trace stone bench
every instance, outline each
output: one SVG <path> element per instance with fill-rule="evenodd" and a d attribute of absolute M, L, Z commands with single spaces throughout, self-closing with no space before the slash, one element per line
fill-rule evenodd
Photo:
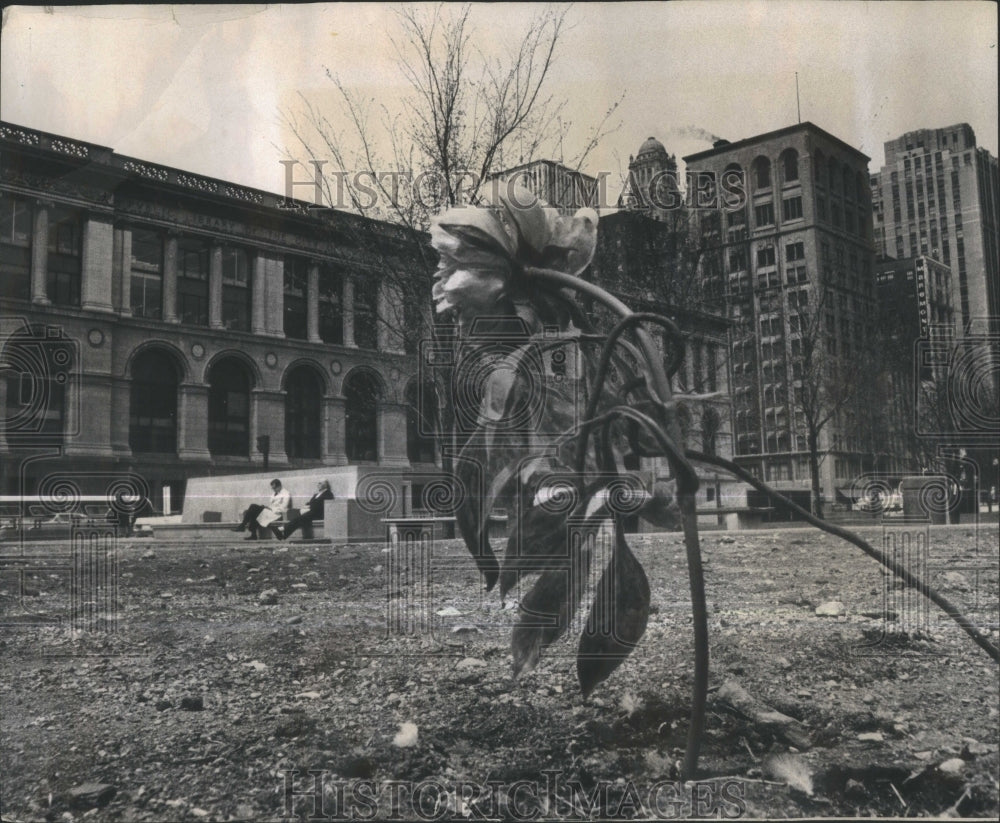
<path fill-rule="evenodd" d="M 721 516 L 725 518 L 725 526 L 727 531 L 751 529 L 760 526 L 764 521 L 764 517 L 774 512 L 775 508 L 765 507 L 713 507 L 697 509 L 696 514 L 700 516 Z"/>
<path fill-rule="evenodd" d="M 382 518 L 382 522 L 386 524 L 386 542 L 391 543 L 400 539 L 422 540 L 449 539 L 454 536 L 454 525 L 457 519 L 453 516 L 421 515 L 416 515 L 390 517 Z M 489 517 L 491 537 L 499 536 L 493 533 L 495 529 L 506 528 L 508 518 L 506 514 L 493 513 Z"/>

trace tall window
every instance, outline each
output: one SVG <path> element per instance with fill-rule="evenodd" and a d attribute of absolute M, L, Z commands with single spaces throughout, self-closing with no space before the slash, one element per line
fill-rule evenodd
<path fill-rule="evenodd" d="M 132 229 L 130 269 L 130 308 L 134 316 L 155 319 L 162 319 L 163 255 L 163 241 L 161 235 L 154 231 L 143 229 Z"/>
<path fill-rule="evenodd" d="M 284 333 L 287 338 L 307 339 L 307 312 L 306 305 L 309 261 L 304 258 L 288 255 L 284 260 Z"/>
<path fill-rule="evenodd" d="M 228 329 L 243 331 L 250 331 L 251 327 L 252 295 L 251 291 L 249 257 L 244 249 L 226 247 L 222 252 L 222 323 Z"/>
<path fill-rule="evenodd" d="M 377 377 L 369 371 L 354 371 L 345 381 L 343 392 L 345 400 L 345 451 L 349 460 L 353 462 L 378 460 L 378 406 L 381 399 L 381 388 Z"/>
<path fill-rule="evenodd" d="M 9 446 L 60 445 L 64 442 L 67 398 L 67 388 L 76 368 L 74 343 L 67 339 L 58 327 L 34 327 L 30 330 L 19 331 L 9 337 L 0 354 L 0 363 L 4 364 L 3 374 L 7 381 L 6 409 L 1 421 Z"/>
<path fill-rule="evenodd" d="M 47 287 L 48 297 L 55 305 L 79 306 L 81 291 L 81 269 L 82 225 L 79 211 L 56 207 L 50 210 L 47 265 Z"/>
<path fill-rule="evenodd" d="M 781 156 L 782 176 L 785 183 L 799 180 L 798 161 L 798 152 L 793 148 L 789 148 L 784 151 Z"/>
<path fill-rule="evenodd" d="M 435 435 L 438 429 L 438 407 L 434 383 L 426 382 L 421 386 L 416 380 L 407 385 L 405 394 L 407 417 L 407 450 L 408 458 L 411 463 L 423 462 L 434 463 L 437 457 Z"/>
<path fill-rule="evenodd" d="M 290 372 L 286 381 L 285 414 L 285 444 L 287 456 L 292 460 L 312 459 L 319 460 L 321 456 L 322 418 L 322 401 L 323 389 L 322 384 L 315 371 L 307 366 L 300 366 Z"/>
<path fill-rule="evenodd" d="M 755 222 L 757 227 L 769 226 L 774 224 L 775 220 L 773 203 L 765 203 L 755 207 Z"/>
<path fill-rule="evenodd" d="M 221 360 L 212 367 L 209 379 L 209 450 L 216 455 L 249 456 L 250 380 L 246 367 L 236 358 L 229 357 Z"/>
<path fill-rule="evenodd" d="M 771 164 L 769 158 L 762 156 L 758 156 L 753 162 L 752 166 L 756 190 L 771 188 Z"/>
<path fill-rule="evenodd" d="M 30 300 L 30 279 L 33 212 L 31 203 L 25 199 L 4 194 L 0 198 L 0 278 L 3 282 L 0 293 L 4 298 L 26 300 Z"/>
<path fill-rule="evenodd" d="M 354 299 L 354 321 L 355 343 L 359 348 L 376 349 L 377 344 L 376 310 L 377 306 L 378 282 L 371 277 L 355 278 Z"/>
<path fill-rule="evenodd" d="M 129 440 L 131 449 L 135 452 L 152 453 L 175 453 L 177 445 L 177 400 L 178 378 L 173 359 L 164 352 L 155 349 L 144 352 L 137 356 L 132 367 L 132 379 L 130 387 L 130 417 Z"/>
<path fill-rule="evenodd" d="M 177 276 L 177 312 L 180 322 L 193 325 L 207 326 L 209 314 L 209 250 L 207 244 L 201 240 L 190 238 L 183 238 L 178 243 Z"/>
<path fill-rule="evenodd" d="M 802 206 L 802 198 L 799 196 L 788 198 L 783 200 L 783 220 L 786 221 L 801 219 L 803 215 Z"/>
<path fill-rule="evenodd" d="M 767 267 L 776 265 L 775 252 L 775 248 L 772 246 L 765 246 L 757 249 L 757 267 Z"/>
<path fill-rule="evenodd" d="M 321 266 L 319 273 L 319 304 L 318 308 L 319 334 L 323 342 L 333 344 L 343 344 L 343 319 L 342 302 L 343 280 L 342 273 L 331 266 Z"/>

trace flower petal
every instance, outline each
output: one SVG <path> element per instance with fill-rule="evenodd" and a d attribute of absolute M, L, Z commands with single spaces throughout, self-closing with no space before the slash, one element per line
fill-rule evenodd
<path fill-rule="evenodd" d="M 541 253 L 547 244 L 549 237 L 549 229 L 544 209 L 540 200 L 523 185 L 511 182 L 499 186 L 497 190 L 498 199 L 508 218 L 516 227 L 519 238 L 519 252 L 523 254 L 526 246 L 535 255 Z"/>
<path fill-rule="evenodd" d="M 516 250 L 515 241 L 505 229 L 497 214 L 492 210 L 472 206 L 450 209 L 437 218 L 434 224 L 460 241 L 481 249 L 494 250 L 504 256 L 513 257 Z M 435 234 L 432 233 L 431 243 L 437 248 Z"/>

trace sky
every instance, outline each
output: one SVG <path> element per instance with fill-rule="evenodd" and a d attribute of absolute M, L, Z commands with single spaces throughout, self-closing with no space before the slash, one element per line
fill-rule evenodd
<path fill-rule="evenodd" d="M 670 3 L 589 3 L 572 6 L 546 90 L 565 102 L 563 143 L 547 152 L 555 159 L 580 151 L 587 126 L 624 93 L 613 122 L 622 124 L 588 158 L 583 171 L 619 173 L 647 136 L 655 136 L 677 157 L 709 148 L 714 137 L 738 140 L 796 123 L 797 71 L 802 116 L 870 155 L 872 172 L 883 163 L 883 142 L 915 129 L 971 123 L 980 145 L 998 154 L 997 7 L 993 2 L 919 2 L 682 0 Z M 394 112 L 408 89 L 389 38 L 399 27 L 390 4 L 315 4 L 309 5 L 6 7 L 0 37 L 0 119 L 114 148 L 120 153 L 274 192 L 284 191 L 285 169 L 280 163 L 294 142 L 282 118 L 304 96 L 337 117 L 328 70 L 352 90 Z M 476 5 L 472 14 L 476 43 L 491 54 L 518 40 L 537 8 L 530 4 Z"/>

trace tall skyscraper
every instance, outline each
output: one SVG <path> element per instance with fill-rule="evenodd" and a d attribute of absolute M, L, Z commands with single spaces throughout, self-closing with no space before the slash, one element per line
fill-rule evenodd
<path fill-rule="evenodd" d="M 720 198 L 714 213 L 723 216 L 717 232 L 707 234 L 706 270 L 712 272 L 722 265 L 734 327 L 731 354 L 736 461 L 807 506 L 812 482 L 811 454 L 819 454 L 818 483 L 822 501 L 848 503 L 851 481 L 871 466 L 874 457 L 861 436 L 864 412 L 857 402 L 843 402 L 835 395 L 847 388 L 826 377 L 863 361 L 875 322 L 872 223 L 867 156 L 809 121 L 735 142 L 717 141 L 713 148 L 685 157 L 688 179 L 713 179 Z"/>
<path fill-rule="evenodd" d="M 983 333 L 988 329 L 971 325 L 975 320 L 989 317 L 989 332 L 1000 334 L 1000 181 L 997 158 L 978 146 L 972 126 L 962 123 L 944 128 L 915 130 L 885 143 L 885 165 L 872 179 L 876 246 L 883 256 L 897 259 L 938 253 L 941 260 L 952 269 L 952 297 L 959 334 L 972 332 Z"/>

